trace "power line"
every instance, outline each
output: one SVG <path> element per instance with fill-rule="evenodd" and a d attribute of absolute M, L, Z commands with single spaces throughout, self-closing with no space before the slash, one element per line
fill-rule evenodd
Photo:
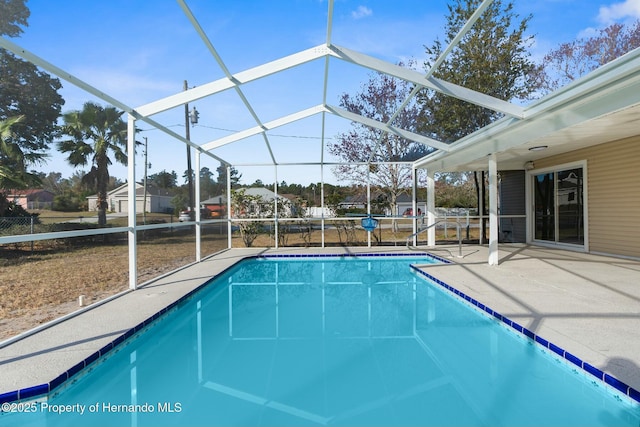
<path fill-rule="evenodd" d="M 271 133 L 267 133 L 268 136 L 277 137 L 287 138 L 302 139 L 309 139 L 320 140 L 323 138 L 315 136 L 293 135 L 277 134 Z M 216 130 L 232 133 L 236 133 L 240 131 L 231 129 L 196 124 L 194 127 L 201 127 Z M 171 125 L 167 125 L 166 128 L 177 127 L 184 127 L 184 124 L 175 124 Z M 156 128 L 151 128 L 149 129 L 140 129 L 139 132 L 154 130 Z M 324 140 L 331 140 L 335 138 L 329 137 L 325 137 Z"/>

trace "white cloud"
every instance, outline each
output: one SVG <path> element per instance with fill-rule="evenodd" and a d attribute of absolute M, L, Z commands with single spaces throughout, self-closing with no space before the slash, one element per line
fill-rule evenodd
<path fill-rule="evenodd" d="M 609 25 L 618 21 L 624 21 L 630 19 L 634 20 L 640 18 L 640 0 L 625 0 L 621 2 L 614 3 L 609 6 L 602 6 L 599 10 L 598 21 L 605 25 Z"/>
<path fill-rule="evenodd" d="M 591 27 L 587 27 L 587 28 L 580 30 L 577 35 L 577 39 L 582 39 L 582 38 L 586 39 L 598 36 L 599 32 L 598 28 Z"/>
<path fill-rule="evenodd" d="M 373 13 L 371 9 L 365 6 L 361 5 L 356 10 L 351 12 L 351 16 L 355 19 L 361 19 L 372 15 Z"/>
<path fill-rule="evenodd" d="M 73 67 L 73 74 L 82 80 L 93 86 L 99 90 L 133 107 L 155 100 L 161 97 L 169 95 L 176 92 L 176 87 L 180 88 L 180 83 L 170 82 L 147 75 L 142 75 L 122 69 L 115 69 L 104 66 L 100 67 L 83 66 Z"/>

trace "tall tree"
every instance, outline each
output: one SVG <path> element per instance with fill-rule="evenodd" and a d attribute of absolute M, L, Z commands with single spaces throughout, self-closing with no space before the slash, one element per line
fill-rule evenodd
<path fill-rule="evenodd" d="M 213 197 L 219 194 L 217 192 L 218 188 L 217 184 L 213 178 L 214 173 L 207 167 L 201 167 L 199 176 L 200 182 L 200 200 L 205 200 L 211 197 Z"/>
<path fill-rule="evenodd" d="M 555 90 L 640 46 L 640 19 L 631 24 L 627 25 L 616 23 L 598 31 L 596 35 L 560 44 L 558 48 L 552 50 L 544 56 L 541 65 L 540 81 L 542 94 L 546 94 Z"/>
<path fill-rule="evenodd" d="M 538 88 L 539 82 L 535 77 L 540 70 L 530 58 L 530 48 L 534 38 L 525 35 L 531 15 L 521 18 L 514 10 L 513 1 L 494 0 L 438 68 L 434 71 L 433 76 L 506 101 L 528 99 Z M 424 90 L 417 95 L 422 109 L 419 119 L 419 131 L 433 138 L 448 143 L 453 142 L 482 128 L 502 117 L 501 113 L 429 90 Z M 447 7 L 449 12 L 446 18 L 444 44 L 448 45 L 458 33 L 481 3 L 481 0 L 456 0 Z M 428 59 L 424 63 L 425 70 L 430 70 L 443 51 L 443 43 L 438 39 L 430 46 L 425 46 Z M 485 179 L 478 180 L 476 173 L 478 207 L 483 194 L 478 185 L 484 186 Z"/>
<path fill-rule="evenodd" d="M 216 170 L 218 174 L 217 182 L 221 193 L 226 194 L 227 188 L 227 168 L 221 163 Z M 230 172 L 230 177 L 231 187 L 237 186 L 242 178 L 242 174 L 238 173 L 237 169 L 231 167 Z"/>
<path fill-rule="evenodd" d="M 153 184 L 160 188 L 167 189 L 177 188 L 177 175 L 175 171 L 169 172 L 164 170 L 158 173 L 153 174 L 148 177 L 148 181 Z"/>
<path fill-rule="evenodd" d="M 17 37 L 23 32 L 20 26 L 27 26 L 27 20 L 30 15 L 30 11 L 26 6 L 26 0 L 0 0 L 0 35 L 6 35 L 10 37 Z"/>
<path fill-rule="evenodd" d="M 524 36 L 531 16 L 521 19 L 513 10 L 513 2 L 494 0 L 466 35 L 434 72 L 433 76 L 506 101 L 527 99 L 537 88 L 537 82 L 532 78 L 539 68 L 531 61 L 529 49 L 533 41 L 532 37 Z M 419 93 L 421 112 L 419 120 L 419 129 L 429 135 L 445 142 L 452 142 L 469 134 L 501 118 L 503 114 L 434 91 L 426 90 Z M 482 0 L 456 0 L 448 6 L 449 13 L 446 19 L 444 45 L 450 43 L 480 4 Z M 425 46 L 428 58 L 423 65 L 429 71 L 443 50 L 443 44 L 438 38 L 431 46 Z"/>
<path fill-rule="evenodd" d="M 13 181 L 20 182 L 27 178 L 32 178 L 36 175 L 26 175 L 26 166 L 43 162 L 46 157 L 46 151 L 51 141 L 57 134 L 57 121 L 64 101 L 57 91 L 61 88 L 60 81 L 39 70 L 36 66 L 15 56 L 4 49 L 0 49 L 0 121 L 23 117 L 19 122 L 13 122 L 10 134 L 4 139 L 4 143 L 13 147 L 14 154 L 20 153 L 21 159 L 0 157 L 0 167 L 14 174 Z M 21 25 L 26 27 L 29 13 L 24 0 L 0 0 L 0 34 L 16 38 L 23 32 Z"/>
<path fill-rule="evenodd" d="M 42 189 L 49 191 L 54 194 L 62 194 L 65 189 L 69 187 L 68 180 L 62 178 L 62 174 L 58 172 L 50 172 L 47 174 L 43 172 L 38 172 L 39 178 L 42 184 Z"/>
<path fill-rule="evenodd" d="M 58 142 L 58 149 L 63 153 L 68 153 L 67 161 L 73 166 L 85 165 L 90 164 L 92 169 L 84 176 L 84 181 L 95 183 L 97 194 L 98 222 L 100 226 L 106 225 L 106 212 L 108 207 L 107 194 L 110 177 L 108 168 L 112 163 L 110 156 L 123 165 L 127 165 L 127 124 L 122 118 L 123 112 L 113 107 L 103 107 L 91 102 L 84 103 L 83 110 L 70 111 L 63 115 L 64 124 L 61 132 L 71 138 Z"/>
<path fill-rule="evenodd" d="M 410 188 L 412 175 L 410 166 L 394 163 L 404 161 L 415 152 L 422 149 L 421 144 L 408 140 L 396 135 L 353 122 L 350 131 L 337 135 L 337 142 L 328 144 L 328 151 L 348 163 L 368 162 L 369 167 L 348 164 L 336 166 L 333 171 L 340 180 L 348 180 L 357 184 L 365 185 L 369 182 L 387 195 L 391 208 L 395 212 L 398 196 Z M 361 91 L 353 95 L 341 94 L 340 105 L 349 111 L 383 123 L 388 123 L 398 111 L 411 92 L 411 84 L 388 75 L 379 73 L 370 75 L 369 80 L 362 86 Z M 420 109 L 414 102 L 410 102 L 397 115 L 393 121 L 393 125 L 409 131 L 414 131 Z"/>

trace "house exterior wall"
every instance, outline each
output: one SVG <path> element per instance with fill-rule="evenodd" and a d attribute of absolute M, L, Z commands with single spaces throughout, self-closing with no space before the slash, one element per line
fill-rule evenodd
<path fill-rule="evenodd" d="M 169 213 L 173 212 L 173 208 L 171 204 L 172 197 L 168 197 L 152 195 L 147 195 L 147 212 L 156 213 Z M 122 197 L 112 196 L 108 198 L 108 210 L 119 213 L 128 213 L 128 199 Z M 97 197 L 88 197 L 88 211 L 97 211 Z M 136 211 L 139 213 L 143 213 L 144 197 L 138 195 L 136 198 Z"/>
<path fill-rule="evenodd" d="M 171 198 L 167 197 L 151 195 L 147 195 L 147 207 L 146 211 L 152 213 L 169 213 L 173 212 L 173 208 L 171 205 Z M 117 197 L 113 199 L 116 212 L 127 213 L 128 211 L 128 199 Z M 142 213 L 144 209 L 144 197 L 138 195 L 136 198 L 136 213 Z"/>
<path fill-rule="evenodd" d="M 12 196 L 12 201 L 18 205 L 25 209 L 28 209 L 28 200 L 26 196 L 14 196 L 13 198 Z"/>
<path fill-rule="evenodd" d="M 172 199 L 171 197 L 155 196 L 157 197 L 151 198 L 148 197 L 147 203 L 148 207 L 147 211 L 154 213 L 172 213 L 174 209 L 171 203 Z"/>
<path fill-rule="evenodd" d="M 38 190 L 26 190 L 27 194 L 9 194 L 7 198 L 27 210 L 36 209 L 51 209 L 53 205 L 54 195 L 48 191 Z"/>
<path fill-rule="evenodd" d="M 586 160 L 589 245 L 589 251 L 633 257 L 640 257 L 640 228 L 637 224 L 640 220 L 640 191 L 638 187 L 640 180 L 640 136 L 590 147 L 556 156 L 535 160 L 536 169 L 549 167 L 577 161 Z"/>
<path fill-rule="evenodd" d="M 412 209 L 414 203 L 410 202 L 399 202 L 397 204 L 397 208 L 396 215 L 399 216 L 405 215 L 404 214 L 407 209 Z M 426 208 L 426 202 L 417 202 L 418 215 L 426 213 L 427 209 Z"/>

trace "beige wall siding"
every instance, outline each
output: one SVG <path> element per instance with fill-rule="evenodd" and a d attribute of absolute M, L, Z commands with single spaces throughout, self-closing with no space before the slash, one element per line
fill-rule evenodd
<path fill-rule="evenodd" d="M 582 160 L 587 161 L 589 251 L 636 257 L 640 257 L 640 136 L 609 143 L 603 144 L 548 158 L 536 160 L 535 164 L 536 168 L 544 168 Z"/>

